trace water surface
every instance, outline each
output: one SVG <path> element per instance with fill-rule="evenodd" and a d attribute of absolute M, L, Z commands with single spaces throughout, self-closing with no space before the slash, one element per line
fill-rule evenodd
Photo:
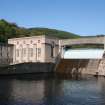
<path fill-rule="evenodd" d="M 86 76 L 78 78 L 68 78 L 55 76 L 47 75 L 36 75 L 32 74 L 34 75 L 12 76 L 4 77 L 0 77 L 0 105 L 105 105 L 105 78 L 100 77 L 98 78 L 90 76 Z"/>

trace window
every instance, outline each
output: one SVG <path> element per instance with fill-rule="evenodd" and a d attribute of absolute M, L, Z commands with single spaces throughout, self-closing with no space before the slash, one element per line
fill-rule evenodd
<path fill-rule="evenodd" d="M 19 57 L 19 49 L 17 49 L 16 52 L 16 56 Z"/>
<path fill-rule="evenodd" d="M 29 48 L 29 56 L 32 57 L 33 57 L 33 48 Z"/>
<path fill-rule="evenodd" d="M 53 40 L 52 43 L 52 48 L 54 48 L 55 44 Z"/>
<path fill-rule="evenodd" d="M 40 43 L 40 40 L 38 40 L 38 43 Z"/>
<path fill-rule="evenodd" d="M 0 46 L 0 54 L 2 57 L 2 46 Z"/>
<path fill-rule="evenodd" d="M 33 48 L 30 48 L 30 55 L 32 58 L 33 54 Z"/>
<path fill-rule="evenodd" d="M 51 45 L 51 56 L 53 59 L 53 47 Z"/>
<path fill-rule="evenodd" d="M 25 44 L 25 41 L 22 42 Z"/>
<path fill-rule="evenodd" d="M 33 43 L 32 39 L 30 43 L 32 44 Z"/>
<path fill-rule="evenodd" d="M 41 53 L 41 48 L 38 48 L 38 57 L 40 57 Z"/>
<path fill-rule="evenodd" d="M 26 56 L 26 48 L 23 48 L 23 56 Z"/>
<path fill-rule="evenodd" d="M 53 59 L 54 55 L 54 48 L 55 44 L 53 40 L 52 42 L 51 49 L 51 56 Z"/>
<path fill-rule="evenodd" d="M 17 44 L 19 44 L 19 41 L 17 41 Z"/>

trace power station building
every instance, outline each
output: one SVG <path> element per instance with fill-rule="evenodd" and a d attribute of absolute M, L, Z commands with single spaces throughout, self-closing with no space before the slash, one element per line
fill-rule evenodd
<path fill-rule="evenodd" d="M 16 38 L 8 39 L 8 44 L 10 44 L 14 45 L 13 54 L 13 64 L 23 63 L 28 62 L 55 62 L 55 60 L 58 54 L 59 48 L 59 39 L 46 36 L 42 35 L 43 36 L 38 36 L 26 37 Z"/>

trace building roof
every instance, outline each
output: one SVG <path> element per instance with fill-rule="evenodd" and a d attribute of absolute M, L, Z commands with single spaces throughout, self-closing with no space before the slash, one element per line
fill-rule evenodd
<path fill-rule="evenodd" d="M 39 35 L 41 36 L 36 36 L 24 37 L 14 38 L 12 38 L 7 40 L 12 40 L 16 39 L 14 40 L 19 39 L 23 39 L 24 38 L 24 39 L 37 38 L 46 38 L 53 39 L 57 39 L 59 38 L 55 37 L 44 35 Z"/>

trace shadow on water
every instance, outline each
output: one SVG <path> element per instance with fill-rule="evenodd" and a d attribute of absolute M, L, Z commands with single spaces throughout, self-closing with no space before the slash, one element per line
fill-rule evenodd
<path fill-rule="evenodd" d="M 12 79 L 10 80 L 14 79 L 23 80 L 28 80 L 26 81 L 31 80 L 29 81 L 33 80 L 37 80 L 35 81 L 39 80 L 37 81 L 42 80 L 55 79 L 62 79 L 60 80 L 64 79 L 67 80 L 65 79 L 70 80 L 68 79 L 72 80 L 70 79 L 78 80 L 82 79 L 82 75 L 77 75 L 79 74 L 74 75 L 68 74 L 63 74 L 49 73 L 35 73 L 31 74 L 20 74 L 6 75 L 0 75 L 0 79 Z"/>
<path fill-rule="evenodd" d="M 36 73 L 30 74 L 32 73 L 28 74 L 19 74 L 5 75 L 0 75 L 0 79 L 12 79 L 25 80 L 41 80 L 51 78 L 55 77 L 54 76 L 54 74 L 50 73 Z"/>

